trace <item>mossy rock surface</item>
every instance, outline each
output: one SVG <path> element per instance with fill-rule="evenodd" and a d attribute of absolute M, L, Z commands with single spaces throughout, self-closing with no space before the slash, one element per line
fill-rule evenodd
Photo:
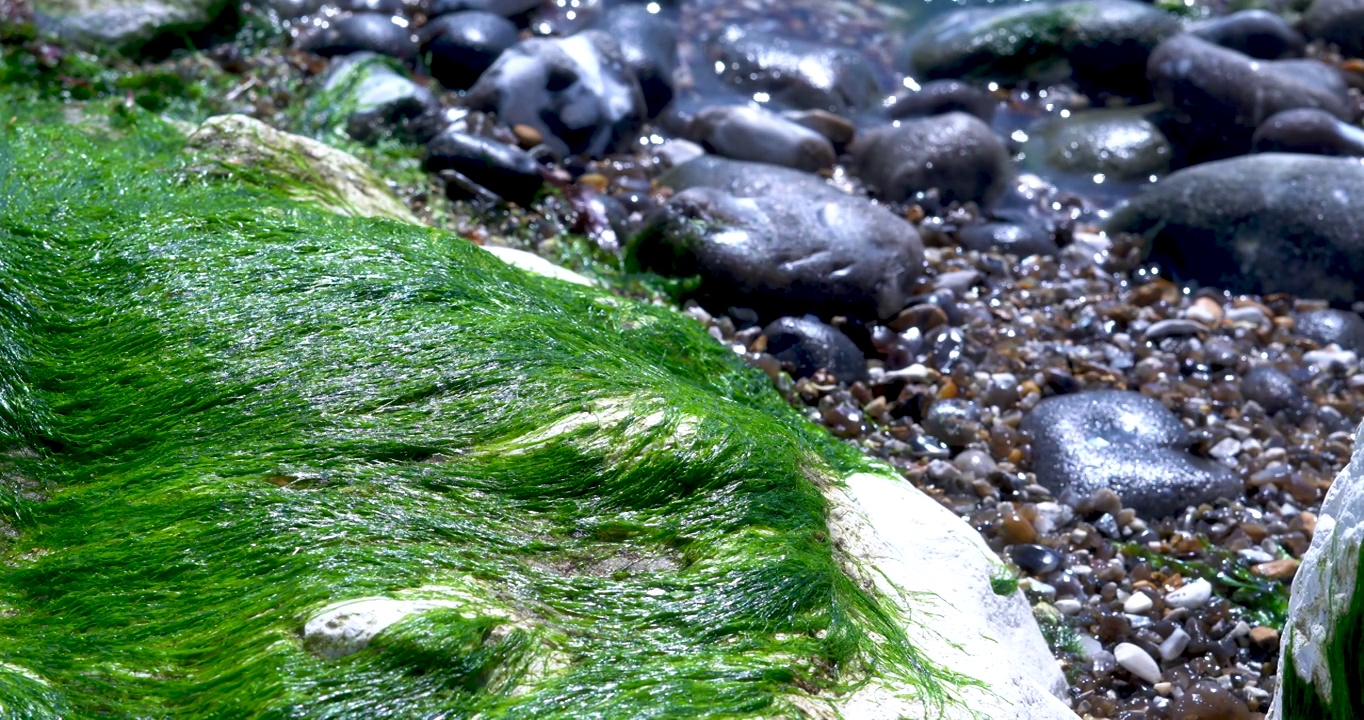
<path fill-rule="evenodd" d="M 527 275 L 453 235 L 394 221 L 343 216 L 291 201 L 280 186 L 197 172 L 181 133 L 137 111 L 126 111 L 105 131 L 52 123 L 13 123 L 0 128 L 0 494 L 0 706 L 15 717 L 781 717 L 878 677 L 932 707 L 947 707 L 972 680 L 943 670 L 917 651 L 890 599 L 854 578 L 831 542 L 819 479 L 845 476 L 865 466 L 861 457 L 806 423 L 698 325 L 669 310 L 617 299 L 588 288 Z"/>

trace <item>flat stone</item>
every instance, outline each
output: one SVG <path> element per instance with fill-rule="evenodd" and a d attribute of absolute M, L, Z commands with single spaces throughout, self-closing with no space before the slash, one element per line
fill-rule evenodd
<path fill-rule="evenodd" d="M 1113 653 L 1118 664 L 1134 676 L 1153 684 L 1161 681 L 1162 676 L 1159 666 L 1149 654 L 1136 645 L 1124 642 L 1116 645 Z"/>

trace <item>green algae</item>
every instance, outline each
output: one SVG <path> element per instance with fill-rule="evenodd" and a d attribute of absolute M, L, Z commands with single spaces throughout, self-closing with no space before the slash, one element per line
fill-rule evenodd
<path fill-rule="evenodd" d="M 1137 543 L 1121 543 L 1118 548 L 1125 554 L 1145 560 L 1157 568 L 1167 568 L 1179 573 L 1186 578 L 1203 578 L 1213 586 L 1214 591 L 1249 611 L 1245 616 L 1257 625 L 1282 628 L 1287 618 L 1289 603 L 1289 587 L 1287 583 L 1258 576 L 1242 563 L 1236 555 L 1211 543 L 1204 538 L 1199 540 L 1208 560 L 1182 560 L 1166 556 Z"/>
<path fill-rule="evenodd" d="M 125 112 L 117 141 L 58 124 L 16 123 L 0 129 L 0 438 L 9 450 L 4 475 L 40 492 L 11 492 L 0 503 L 16 534 L 4 541 L 0 585 L 0 707 L 11 717 L 721 717 L 790 715 L 792 695 L 844 691 L 873 676 L 903 681 L 934 708 L 952 701 L 952 683 L 967 683 L 917 654 L 885 600 L 869 595 L 845 572 L 829 543 L 822 492 L 809 477 L 861 468 L 862 458 L 798 418 L 757 371 L 747 370 L 694 323 L 669 311 L 522 274 L 452 235 L 400 223 L 340 217 L 243 184 L 185 172 L 180 134 L 134 110 Z M 462 597 L 455 587 L 476 588 L 483 602 L 408 615 L 353 654 L 326 660 L 305 649 L 305 623 L 334 602 L 367 597 Z M 622 556 L 652 561 L 610 565 Z"/>
<path fill-rule="evenodd" d="M 1364 717 L 1364 662 L 1361 658 L 1361 650 L 1364 646 L 1364 594 L 1359 585 L 1359 571 L 1364 569 L 1364 560 L 1356 571 L 1356 583 L 1350 594 L 1350 604 L 1332 618 L 1330 633 L 1320 652 L 1321 656 L 1318 662 L 1327 668 L 1330 678 L 1329 697 L 1324 697 L 1322 690 L 1316 684 L 1301 677 L 1295 664 L 1295 644 L 1291 626 L 1285 631 L 1281 683 L 1280 716 L 1286 720 L 1342 720 Z M 1328 557 L 1340 557 L 1336 552 L 1331 552 Z M 1333 587 L 1330 592 L 1334 598 L 1335 592 Z"/>

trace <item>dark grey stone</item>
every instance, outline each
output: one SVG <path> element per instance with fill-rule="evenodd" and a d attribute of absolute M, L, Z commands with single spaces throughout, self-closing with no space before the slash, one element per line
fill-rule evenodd
<path fill-rule="evenodd" d="M 979 439 L 980 421 L 980 411 L 971 401 L 962 399 L 941 399 L 934 402 L 925 414 L 921 424 L 925 431 L 953 447 L 963 447 Z"/>
<path fill-rule="evenodd" d="M 495 112 L 503 123 L 529 125 L 541 132 L 546 146 L 559 156 L 582 154 L 598 157 L 615 149 L 638 129 L 647 112 L 639 83 L 621 55 L 619 44 L 609 35 L 592 29 L 567 38 L 556 39 L 538 38 L 524 40 L 503 53 L 468 92 L 465 99 L 471 109 Z"/>
<path fill-rule="evenodd" d="M 714 188 L 735 196 L 747 198 L 783 194 L 814 199 L 837 199 L 850 197 L 812 174 L 766 163 L 736 161 L 707 154 L 680 164 L 658 177 L 659 184 L 677 191 L 700 187 Z"/>
<path fill-rule="evenodd" d="M 1245 400 L 1255 402 L 1271 415 L 1285 410 L 1294 416 L 1300 416 L 1311 410 L 1310 401 L 1287 374 L 1271 366 L 1259 365 L 1250 369 L 1241 379 L 1241 394 Z"/>
<path fill-rule="evenodd" d="M 1000 102 L 988 91 L 957 80 L 932 80 L 914 88 L 903 88 L 882 102 L 886 116 L 892 119 L 910 118 L 944 114 L 952 112 L 963 112 L 976 117 L 987 123 L 991 121 Z"/>
<path fill-rule="evenodd" d="M 814 318 L 815 317 L 781 317 L 762 330 L 767 339 L 767 352 L 792 367 L 796 378 L 809 377 L 819 370 L 826 370 L 841 380 L 850 383 L 867 378 L 866 360 L 860 349 L 841 331 Z"/>
<path fill-rule="evenodd" d="M 1364 0 L 1313 0 L 1302 17 L 1301 27 L 1308 37 L 1328 42 L 1337 45 L 1347 54 L 1357 57 L 1364 55 Z"/>
<path fill-rule="evenodd" d="M 455 89 L 466 89 L 472 86 L 503 52 L 518 41 L 518 32 L 514 24 L 499 15 L 481 11 L 467 11 L 438 16 L 422 27 L 421 57 L 431 75 L 445 87 Z"/>
<path fill-rule="evenodd" d="M 1305 51 L 1306 40 L 1284 20 L 1276 14 L 1261 9 L 1251 9 L 1195 23 L 1188 28 L 1190 33 L 1210 42 L 1245 54 L 1251 57 L 1270 60 L 1302 57 Z"/>
<path fill-rule="evenodd" d="M 1001 195 L 1012 173 L 1010 156 L 1003 143 L 990 127 L 975 117 L 964 113 L 955 113 L 900 121 L 899 127 L 880 128 L 860 135 L 853 148 L 853 165 L 857 174 L 878 197 L 893 201 L 903 201 L 935 189 L 943 202 L 955 201 L 987 203 Z"/>
<path fill-rule="evenodd" d="M 1172 145 L 1155 123 L 1145 117 L 1141 110 L 1120 109 L 1116 110 L 1101 109 L 1073 113 L 1068 117 L 1053 117 L 1033 124 L 1028 130 L 1029 137 L 1023 148 L 1025 156 L 1024 166 L 1041 171 L 1052 170 L 1090 175 L 1101 174 L 1114 180 L 1137 180 L 1168 172 L 1173 154 Z"/>
<path fill-rule="evenodd" d="M 358 13 L 331 19 L 329 27 L 313 29 L 299 37 L 298 44 L 300 49 L 325 57 L 331 57 L 361 52 L 371 52 L 408 61 L 415 59 L 417 47 L 412 31 L 405 25 L 399 24 L 392 15 L 373 13 Z"/>
<path fill-rule="evenodd" d="M 1023 420 L 1020 429 L 1032 439 L 1032 465 L 1038 482 L 1064 501 L 1074 505 L 1104 488 L 1120 494 L 1124 504 L 1146 519 L 1176 515 L 1188 506 L 1241 495 L 1243 482 L 1224 465 L 1186 452 L 1191 440 L 1182 422 L 1156 399 L 1126 391 L 1090 391 L 1044 398 Z"/>
<path fill-rule="evenodd" d="M 1352 124 L 1342 121 L 1330 113 L 1316 109 L 1296 109 L 1279 112 L 1265 120 L 1256 131 L 1252 139 L 1252 149 L 1257 152 L 1280 152 L 1303 153 L 1334 156 L 1364 156 L 1364 130 Z"/>
<path fill-rule="evenodd" d="M 1145 237 L 1147 255 L 1179 277 L 1235 292 L 1259 294 L 1281 292 L 1346 304 L 1359 299 L 1359 283 L 1364 281 L 1364 167 L 1357 160 L 1310 155 L 1266 153 L 1201 164 L 1169 175 L 1116 210 L 1106 226 L 1109 232 L 1132 232 Z"/>
<path fill-rule="evenodd" d="M 724 31 L 713 44 L 712 51 L 722 69 L 721 78 L 746 94 L 766 92 L 775 103 L 801 109 L 820 109 L 841 113 L 871 106 L 881 93 L 875 74 L 865 56 L 856 51 L 789 39 L 732 26 Z"/>
<path fill-rule="evenodd" d="M 1312 340 L 1323 346 L 1334 343 L 1347 350 L 1364 353 L 1364 320 L 1358 313 L 1335 309 L 1323 309 L 1298 313 L 1294 315 L 1296 333 Z"/>
<path fill-rule="evenodd" d="M 827 138 L 816 132 L 764 109 L 747 106 L 717 106 L 701 109 L 693 118 L 685 134 L 711 152 L 731 159 L 764 162 L 812 172 L 833 166 L 836 158 L 833 146 Z"/>
<path fill-rule="evenodd" d="M 1319 108 L 1341 119 L 1348 119 L 1351 113 L 1345 82 L 1337 70 L 1315 60 L 1258 60 L 1185 33 L 1162 43 L 1150 56 L 1148 72 L 1157 99 L 1177 115 L 1180 142 L 1203 149 L 1202 155 L 1213 158 L 1237 155 L 1250 150 L 1253 133 L 1266 119 L 1279 112 L 1299 108 Z"/>
<path fill-rule="evenodd" d="M 445 130 L 427 144 L 423 165 L 429 171 L 454 170 L 506 200 L 525 205 L 533 199 L 544 183 L 539 164 L 527 153 L 519 148 L 487 138 L 470 135 L 453 130 Z"/>
<path fill-rule="evenodd" d="M 604 30 L 618 41 L 624 60 L 635 74 L 643 92 L 649 117 L 656 117 L 671 101 L 674 94 L 674 75 L 679 64 L 677 28 L 673 20 L 657 13 L 651 13 L 644 5 L 625 5 L 609 10 L 604 19 Z"/>
<path fill-rule="evenodd" d="M 1125 0 L 1074 0 L 1067 2 L 1036 2 L 1007 8 L 975 8 L 948 13 L 920 28 L 907 42 L 907 73 L 916 78 L 1054 82 L 1070 77 L 1090 92 L 1137 96 L 1146 95 L 1145 64 L 1152 49 L 1163 40 L 1179 32 L 1180 24 L 1173 16 L 1147 4 Z"/>
<path fill-rule="evenodd" d="M 961 246 L 967 249 L 984 252 L 992 250 L 1024 257 L 1035 254 L 1049 256 L 1057 255 L 1059 249 L 1052 234 L 1038 226 L 1001 222 L 988 222 L 962 227 L 958 234 Z"/>
<path fill-rule="evenodd" d="M 457 12 L 470 11 L 484 11 L 510 19 L 525 20 L 533 12 L 544 4 L 544 0 L 432 0 L 428 7 L 427 13 L 430 18 Z"/>
<path fill-rule="evenodd" d="M 870 319 L 890 317 L 904 307 L 914 282 L 923 273 L 923 248 L 915 228 L 905 220 L 861 198 L 841 194 L 836 191 L 795 194 L 797 185 L 785 185 L 782 192 L 743 198 L 709 187 L 695 187 L 678 193 L 649 217 L 628 248 L 629 264 L 675 277 L 701 277 L 698 300 L 710 308 L 748 307 L 765 317 L 810 313 L 826 319 L 838 315 Z"/>
<path fill-rule="evenodd" d="M 1040 577 L 1049 574 L 1060 567 L 1062 558 L 1057 550 L 1045 546 L 1034 544 L 1020 544 L 1012 547 L 1009 552 L 1010 557 L 1020 569 L 1034 576 Z"/>
<path fill-rule="evenodd" d="M 227 0 L 37 0 L 32 4 L 34 24 L 40 32 L 55 35 L 76 46 L 95 51 L 113 50 L 133 54 L 150 42 L 166 36 L 202 30 L 219 18 L 232 3 Z"/>

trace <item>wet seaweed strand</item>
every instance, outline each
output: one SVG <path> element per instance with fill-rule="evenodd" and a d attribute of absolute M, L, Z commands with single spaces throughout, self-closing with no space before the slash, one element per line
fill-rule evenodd
<path fill-rule="evenodd" d="M 881 600 L 868 596 L 842 571 L 826 539 L 821 492 L 806 478 L 814 467 L 850 472 L 861 460 L 804 423 L 754 374 L 676 313 L 524 276 L 453 236 L 385 221 L 342 218 L 229 182 L 185 174 L 178 135 L 137 115 L 114 141 L 56 124 L 15 124 L 0 130 L 0 428 L 8 455 L 0 511 L 13 530 L 0 571 L 0 714 L 16 717 L 715 717 L 785 715 L 793 692 L 841 690 L 871 673 L 905 677 L 929 700 L 948 701 L 953 678 L 917 656 Z M 432 586 L 479 596 L 479 603 L 413 615 L 378 635 L 365 651 L 325 661 L 304 649 L 300 629 L 321 607 L 347 598 L 447 593 Z M 598 419 L 554 437 L 543 429 L 585 414 Z M 620 557 L 639 558 L 638 569 L 610 564 Z"/>

